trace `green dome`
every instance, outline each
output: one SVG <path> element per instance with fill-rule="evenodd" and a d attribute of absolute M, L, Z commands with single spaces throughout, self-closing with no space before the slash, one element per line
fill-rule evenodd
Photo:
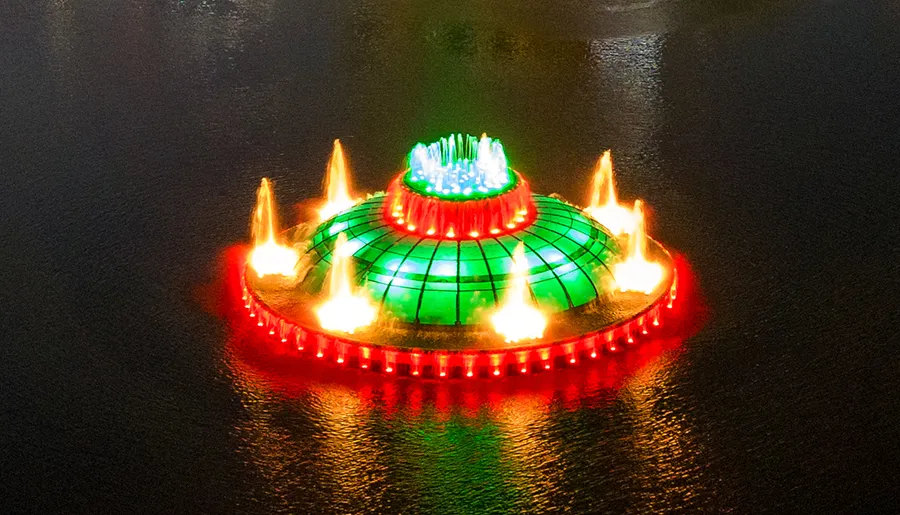
<path fill-rule="evenodd" d="M 607 293 L 613 283 L 609 265 L 620 258 L 622 250 L 604 228 L 574 207 L 551 197 L 534 195 L 536 218 L 533 224 L 508 235 L 463 241 L 422 237 L 398 229 L 384 222 L 382 206 L 385 196 L 377 196 L 367 200 L 321 224 L 315 231 L 304 259 L 311 265 L 299 287 L 313 294 L 321 291 L 331 266 L 331 254 L 338 234 L 344 232 L 354 256 L 357 283 L 366 286 L 373 301 L 381 306 L 383 319 L 395 319 L 408 323 L 447 325 L 486 323 L 490 312 L 503 300 L 509 281 L 513 253 L 519 242 L 523 242 L 529 267 L 528 282 L 537 305 L 548 314 L 585 305 Z"/>

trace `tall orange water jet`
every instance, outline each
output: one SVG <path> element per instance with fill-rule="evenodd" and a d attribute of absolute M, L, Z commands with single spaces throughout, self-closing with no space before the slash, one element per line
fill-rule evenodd
<path fill-rule="evenodd" d="M 353 284 L 353 271 L 352 252 L 347 244 L 347 239 L 344 233 L 340 233 L 336 240 L 334 249 L 327 293 L 329 299 L 315 311 L 323 329 L 352 334 L 355 330 L 369 325 L 376 320 L 377 309 L 372 305 L 362 289 L 357 290 Z"/>
<path fill-rule="evenodd" d="M 646 252 L 646 245 L 645 224 L 642 201 L 636 199 L 633 211 L 634 227 L 628 239 L 628 254 L 624 261 L 615 265 L 613 269 L 613 273 L 620 291 L 633 291 L 651 294 L 663 278 L 664 272 L 663 268 L 659 263 L 648 261 L 645 256 Z"/>
<path fill-rule="evenodd" d="M 254 245 L 248 259 L 250 265 L 259 277 L 267 275 L 279 275 L 291 277 L 297 273 L 295 269 L 299 256 L 295 250 L 281 245 L 277 242 L 278 224 L 274 196 L 271 184 L 267 178 L 263 178 L 257 193 L 257 202 L 253 214 L 251 225 L 251 234 Z"/>
<path fill-rule="evenodd" d="M 512 272 L 513 276 L 500 309 L 491 318 L 495 331 L 503 336 L 506 342 L 516 342 L 521 340 L 538 338 L 542 337 L 547 322 L 545 317 L 533 304 L 527 288 L 527 277 L 528 267 L 524 249 L 524 244 L 520 242 L 516 247 L 513 258 Z"/>
<path fill-rule="evenodd" d="M 631 233 L 635 223 L 632 212 L 618 203 L 614 180 L 611 152 L 607 150 L 597 163 L 592 184 L 592 190 L 589 206 L 583 210 L 617 236 Z"/>
<path fill-rule="evenodd" d="M 356 202 L 349 194 L 349 175 L 343 150 L 340 141 L 336 138 L 331 158 L 328 164 L 325 183 L 326 202 L 320 210 L 320 217 L 323 221 L 353 206 Z"/>

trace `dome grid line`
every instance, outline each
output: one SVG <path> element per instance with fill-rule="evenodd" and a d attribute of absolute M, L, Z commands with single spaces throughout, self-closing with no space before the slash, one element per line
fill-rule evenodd
<path fill-rule="evenodd" d="M 394 270 L 391 278 L 387 284 L 385 290 L 379 303 L 379 306 L 384 310 L 384 304 L 392 287 L 394 286 L 394 282 L 403 266 L 406 261 L 414 250 L 425 239 L 420 237 L 410 248 L 405 254 L 395 270 Z"/>
<path fill-rule="evenodd" d="M 330 259 L 334 250 L 334 244 L 329 250 L 327 242 L 332 239 L 330 238 L 324 240 L 318 245 L 312 249 L 316 252 L 319 257 L 309 270 L 316 270 L 317 266 L 323 261 L 330 263 Z M 395 234 L 389 231 L 371 240 L 370 244 L 390 236 Z M 373 228 L 363 232 L 358 235 L 353 236 L 354 239 L 364 234 L 377 230 L 377 228 Z M 362 274 L 357 274 L 361 278 L 366 274 L 374 261 L 373 260 Z M 379 256 L 389 251 L 392 245 L 380 250 Z M 395 244 L 405 239 L 408 235 L 403 235 L 394 242 Z M 320 277 L 324 283 L 325 276 L 324 274 Z M 317 249 L 321 246 L 325 251 Z M 307 280 L 304 277 L 304 282 Z"/>
<path fill-rule="evenodd" d="M 586 253 L 590 253 L 593 258 L 600 262 L 607 272 L 611 274 L 608 265 L 598 256 L 591 251 L 589 247 L 584 246 L 573 240 L 566 234 L 561 233 L 550 227 L 542 228 L 555 234 L 559 237 L 552 241 L 534 231 L 532 226 L 522 230 L 525 232 L 544 241 L 549 245 L 557 249 L 572 263 L 577 263 L 580 258 Z M 601 289 L 597 287 L 596 282 L 592 276 L 592 274 L 585 270 L 583 265 L 578 265 L 576 269 L 582 273 L 591 284 L 595 292 L 595 296 L 599 297 L 601 293 Z M 576 244 L 579 254 L 571 254 L 566 250 L 559 247 L 555 243 L 563 238 Z M 570 215 L 568 228 L 572 230 L 574 220 Z M 604 249 L 610 250 L 605 241 L 602 244 Z M 595 238 L 594 241 L 600 241 Z"/>
<path fill-rule="evenodd" d="M 602 265 L 611 276 L 613 274 L 608 265 L 602 257 L 598 255 L 592 250 L 593 246 L 588 246 L 571 238 L 568 233 L 562 233 L 551 226 L 544 226 L 537 221 L 531 226 L 522 230 L 537 237 L 539 236 L 533 232 L 533 227 L 539 227 L 543 229 L 554 233 L 576 245 L 580 253 L 570 255 L 572 262 L 575 262 L 587 252 Z M 610 240 L 610 236 L 591 225 L 591 234 L 587 235 L 590 240 L 601 244 L 604 250 L 612 252 L 616 251 L 607 244 Z M 568 216 L 569 221 L 568 230 L 575 229 L 575 218 Z M 605 239 L 601 242 L 598 237 L 601 234 Z"/>
<path fill-rule="evenodd" d="M 357 283 L 360 280 L 365 278 L 371 269 L 377 261 L 379 259 L 390 249 L 390 245 L 386 248 L 381 250 L 376 259 L 367 262 L 366 266 L 359 272 L 356 275 Z M 386 236 L 390 235 L 392 233 L 388 232 L 371 241 L 373 243 L 380 240 Z M 396 240 L 399 242 L 407 236 L 405 236 Z"/>
<path fill-rule="evenodd" d="M 494 306 L 498 305 L 500 298 L 496 288 L 496 285 L 494 277 L 490 269 L 487 257 L 484 252 L 484 249 L 480 240 L 475 240 L 484 261 L 493 294 L 494 300 Z"/>
<path fill-rule="evenodd" d="M 579 254 L 570 254 L 562 249 L 558 249 L 573 263 L 575 263 L 586 254 L 590 254 L 590 256 L 599 261 L 608 274 L 612 275 L 612 271 L 602 258 L 594 252 L 589 247 L 579 246 Z M 561 237 L 560 239 L 564 238 L 577 245 L 578 243 L 566 235 L 552 229 L 548 228 L 546 230 L 553 232 Z M 532 231 L 528 229 L 522 230 L 537 238 L 541 238 L 552 246 L 554 242 L 550 242 Z M 614 251 L 604 243 L 601 243 L 604 250 Z M 577 269 L 582 271 L 589 276 L 582 265 L 578 265 Z M 601 291 L 597 291 L 598 297 Z M 559 248 L 555 244 L 554 247 Z"/>
<path fill-rule="evenodd" d="M 590 283 L 594 290 L 595 297 L 600 297 L 600 291 L 597 287 L 595 280 L 591 276 L 583 267 L 579 266 L 575 270 L 581 273 L 585 278 Z M 553 242 L 551 242 L 541 236 L 526 229 L 527 230 L 523 230 L 531 235 L 544 241 L 549 245 L 553 246 Z M 565 251 L 560 249 L 560 251 L 569 261 L 574 263 L 577 258 L 574 258 Z"/>
<path fill-rule="evenodd" d="M 588 254 L 602 264 L 603 268 L 611 275 L 611 271 L 603 259 L 589 247 L 587 247 L 570 237 L 569 234 L 560 232 L 552 226 L 545 226 L 538 220 L 535 224 L 522 230 L 535 238 L 542 240 L 549 246 L 554 248 L 570 259 L 570 262 L 576 265 L 576 269 L 582 273 L 590 284 L 597 298 L 603 290 L 593 278 L 593 270 L 585 270 L 586 263 L 579 265 L 578 260 L 586 254 Z M 591 225 L 591 234 L 588 238 L 602 246 L 604 250 L 615 251 L 605 244 L 610 240 L 606 234 Z M 567 228 L 571 230 L 574 226 L 575 220 L 570 211 L 559 209 L 547 208 L 546 203 L 538 201 L 541 210 L 556 211 L 562 214 L 554 216 L 561 218 L 565 218 L 568 222 Z M 578 254 L 571 254 L 556 243 L 562 239 L 571 242 L 578 250 Z M 534 228 L 540 228 L 559 236 L 552 241 L 539 234 Z M 565 281 L 560 280 L 567 295 L 570 296 L 569 288 L 564 285 Z M 568 271 L 564 274 L 555 273 L 557 277 L 566 275 L 572 271 Z M 601 241 L 595 235 L 595 230 L 597 236 L 602 235 L 605 240 Z M 579 301 L 578 306 L 584 304 Z M 551 267 L 555 271 L 557 267 Z M 559 226 L 563 224 L 557 222 Z"/>
<path fill-rule="evenodd" d="M 316 252 L 318 259 L 312 265 L 313 268 L 323 260 L 329 257 L 333 251 L 333 230 L 339 219 L 349 213 L 342 213 L 323 223 L 313 236 L 312 239 L 313 244 L 310 249 Z M 388 224 L 380 220 L 378 225 L 373 225 L 361 233 L 357 233 L 353 230 L 355 226 L 348 225 L 350 221 L 361 219 L 368 221 L 376 220 L 369 216 L 369 210 L 359 210 L 362 212 L 349 211 L 355 215 L 341 220 L 340 223 L 348 223 L 344 230 L 335 232 L 343 232 L 347 235 L 348 240 L 357 239 L 361 236 L 370 232 L 380 229 L 388 229 L 385 233 L 374 240 L 380 239 L 381 237 L 393 235 Z M 330 234 L 327 236 L 321 236 L 326 232 Z M 407 236 L 403 235 L 397 241 Z M 356 225 L 362 225 L 366 222 L 364 222 Z M 329 249 L 329 242 L 331 245 Z"/>
<path fill-rule="evenodd" d="M 461 324 L 461 282 L 456 280 L 456 294 L 455 298 L 456 312 L 456 316 L 455 325 Z M 461 254 L 461 242 L 457 241 L 456 243 L 457 251 L 457 263 L 460 263 L 462 257 Z"/>
<path fill-rule="evenodd" d="M 423 280 L 418 299 L 416 310 L 415 321 L 417 324 L 420 323 L 419 313 L 421 309 L 422 303 L 427 282 Z M 434 257 L 437 253 L 438 248 L 440 244 L 435 245 L 428 263 L 426 270 L 425 277 L 427 278 L 433 265 Z"/>

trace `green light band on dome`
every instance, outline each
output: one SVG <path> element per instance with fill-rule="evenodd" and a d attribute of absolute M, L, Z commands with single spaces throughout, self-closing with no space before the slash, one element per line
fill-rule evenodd
<path fill-rule="evenodd" d="M 478 199 L 497 195 L 512 189 L 517 181 L 514 173 L 509 169 L 501 141 L 484 136 L 480 138 L 469 135 L 455 134 L 427 145 L 419 143 L 413 148 L 408 157 L 409 169 L 404 176 L 404 183 L 411 189 L 423 195 L 453 200 Z"/>
<path fill-rule="evenodd" d="M 611 277 L 607 264 L 617 261 L 622 253 L 615 241 L 596 223 L 584 216 L 579 210 L 556 199 L 535 195 L 536 219 L 531 226 L 511 234 L 492 238 L 461 241 L 424 238 L 397 230 L 386 224 L 381 214 L 383 196 L 373 197 L 320 226 L 314 235 L 306 257 L 312 265 L 300 287 L 311 292 L 320 291 L 330 269 L 331 254 L 337 234 L 342 232 L 346 235 L 356 263 L 357 282 L 366 286 L 373 300 L 381 305 L 383 312 L 404 322 L 445 325 L 485 323 L 487 315 L 503 298 L 509 283 L 513 251 L 520 241 L 525 244 L 529 285 L 538 306 L 549 314 L 584 305 L 605 294 Z"/>

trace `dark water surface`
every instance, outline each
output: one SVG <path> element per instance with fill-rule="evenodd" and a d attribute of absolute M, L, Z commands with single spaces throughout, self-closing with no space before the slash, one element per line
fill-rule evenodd
<path fill-rule="evenodd" d="M 689 0 L 440 1 L 0 1 L 0 480 L 0 504 L 5 512 L 478 512 L 728 510 L 742 513 L 897 510 L 900 463 L 900 352 L 898 344 L 900 269 L 900 2 L 863 0 L 790 2 Z M 614 148 L 623 198 L 643 197 L 654 210 L 652 234 L 687 256 L 705 295 L 708 317 L 696 336 L 605 386 L 590 386 L 572 374 L 541 394 L 411 387 L 402 383 L 319 381 L 280 386 L 234 353 L 235 330 L 208 305 L 225 248 L 245 238 L 254 189 L 264 174 L 275 178 L 284 214 L 294 202 L 317 195 L 332 138 L 343 139 L 361 191 L 383 188 L 414 142 L 461 130 L 490 133 L 504 140 L 512 163 L 531 178 L 534 189 L 584 201 L 590 168 L 601 150 Z"/>

